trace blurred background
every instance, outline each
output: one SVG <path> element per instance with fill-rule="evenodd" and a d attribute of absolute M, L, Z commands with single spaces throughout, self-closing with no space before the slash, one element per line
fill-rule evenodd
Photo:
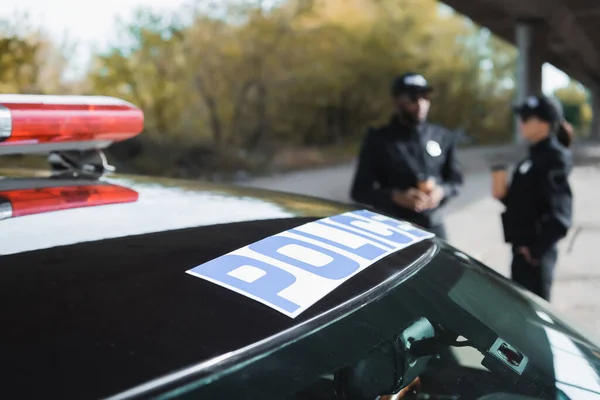
<path fill-rule="evenodd" d="M 218 180 L 263 173 L 337 164 L 352 160 L 366 127 L 385 121 L 390 114 L 389 85 L 393 76 L 408 70 L 421 71 L 436 88 L 430 118 L 460 133 L 462 146 L 509 144 L 513 140 L 514 122 L 509 105 L 516 97 L 515 82 L 518 71 L 518 48 L 445 5 L 435 0 L 230 0 L 185 2 L 177 0 L 110 0 L 83 3 L 72 0 L 3 0 L 0 15 L 0 91 L 5 93 L 100 94 L 124 98 L 143 108 L 146 116 L 146 133 L 133 140 L 111 147 L 110 159 L 123 172 Z M 592 116 L 588 89 L 547 63 L 543 67 L 543 91 L 561 98 L 580 138 L 589 133 Z"/>
<path fill-rule="evenodd" d="M 524 152 L 515 135 L 515 120 L 509 105 L 538 90 L 559 97 L 576 132 L 575 158 L 578 163 L 571 180 L 575 195 L 575 226 L 562 243 L 553 300 L 555 306 L 595 332 L 600 332 L 600 298 L 597 294 L 598 271 L 594 249 L 600 241 L 600 191 L 598 180 L 600 120 L 600 45 L 592 41 L 600 35 L 600 6 L 597 0 L 526 0 L 324 0 L 229 0 L 184 2 L 180 0 L 107 0 L 88 2 L 77 0 L 2 0 L 0 11 L 0 93 L 73 94 L 109 95 L 129 100 L 143 109 L 146 119 L 145 132 L 131 140 L 110 146 L 107 157 L 119 172 L 216 181 L 226 181 L 347 201 L 357 150 L 366 128 L 386 121 L 390 115 L 389 86 L 393 77 L 407 71 L 420 72 L 435 88 L 430 119 L 455 131 L 460 138 L 459 160 L 467 178 L 461 195 L 446 207 L 449 242 L 505 275 L 509 274 L 510 250 L 503 241 L 500 219 L 501 205 L 490 197 L 489 162 L 500 159 L 515 163 Z M 48 166 L 44 159 L 14 156 L 0 158 L 0 166 Z"/>

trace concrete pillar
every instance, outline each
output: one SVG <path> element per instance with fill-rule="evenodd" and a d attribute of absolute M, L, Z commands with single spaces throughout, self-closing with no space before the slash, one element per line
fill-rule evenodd
<path fill-rule="evenodd" d="M 542 93 L 542 67 L 546 57 L 547 41 L 547 31 L 544 25 L 536 21 L 519 21 L 516 27 L 516 42 L 518 50 L 518 54 L 516 92 L 517 102 L 521 104 L 528 96 Z M 515 118 L 515 142 L 521 142 L 518 130 L 518 120 Z"/>
<path fill-rule="evenodd" d="M 600 90 L 594 90 L 590 93 L 592 94 L 591 99 L 592 113 L 592 122 L 590 128 L 590 138 L 597 140 L 600 140 Z"/>

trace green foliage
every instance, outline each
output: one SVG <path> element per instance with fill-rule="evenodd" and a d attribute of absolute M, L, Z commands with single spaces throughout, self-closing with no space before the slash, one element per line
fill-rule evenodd
<path fill-rule="evenodd" d="M 48 39 L 44 32 L 33 27 L 29 22 L 28 14 L 18 14 L 10 21 L 0 20 L 0 93 L 11 93 L 54 94 L 69 92 L 69 87 L 62 82 L 62 74 L 66 68 L 68 52 L 73 49 L 71 44 L 65 42 L 60 47 Z"/>
<path fill-rule="evenodd" d="M 511 138 L 512 122 L 509 104 L 514 90 L 507 83 L 514 73 L 516 50 L 462 17 L 449 12 L 440 12 L 440 4 L 434 0 L 286 0 L 278 2 L 254 0 L 199 1 L 170 15 L 141 8 L 131 21 L 120 23 L 121 36 L 110 51 L 96 55 L 86 81 L 87 92 L 124 98 L 140 106 L 146 114 L 146 131 L 136 141 L 119 146 L 115 151 L 127 165 L 144 172 L 161 161 L 189 170 L 210 159 L 211 167 L 217 168 L 222 160 L 230 160 L 233 165 L 260 165 L 268 163 L 278 149 L 313 146 L 346 148 L 357 145 L 366 126 L 386 121 L 392 111 L 388 87 L 395 76 L 409 70 L 423 73 L 436 87 L 430 119 L 453 129 L 461 129 L 481 143 L 501 142 Z M 30 57 L 36 50 L 18 42 L 24 49 L 21 57 Z M 0 83 L 15 80 L 16 68 L 5 77 L 0 77 Z M 38 87 L 23 77 L 22 91 Z M 14 65 L 32 65 L 30 60 L 9 61 Z M 199 156 L 208 152 L 212 157 Z"/>
<path fill-rule="evenodd" d="M 571 80 L 568 85 L 555 91 L 554 95 L 559 99 L 563 106 L 565 118 L 571 123 L 578 134 L 586 134 L 591 124 L 592 114 L 590 105 L 588 101 L 588 96 L 585 88 L 580 84 L 572 80 Z"/>

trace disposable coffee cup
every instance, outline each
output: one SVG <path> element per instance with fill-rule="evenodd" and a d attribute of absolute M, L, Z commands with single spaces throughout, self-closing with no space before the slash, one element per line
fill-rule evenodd
<path fill-rule="evenodd" d="M 418 189 L 424 193 L 428 193 L 432 192 L 436 185 L 436 182 L 434 178 L 427 178 L 429 179 L 421 180 L 418 184 Z"/>
<path fill-rule="evenodd" d="M 503 164 L 499 164 L 491 166 L 492 182 L 492 193 L 495 198 L 502 198 L 506 195 L 508 183 L 508 175 L 507 166 Z"/>

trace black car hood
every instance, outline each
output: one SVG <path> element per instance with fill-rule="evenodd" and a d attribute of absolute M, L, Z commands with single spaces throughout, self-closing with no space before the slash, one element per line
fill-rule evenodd
<path fill-rule="evenodd" d="M 215 359 L 224 359 L 242 349 L 287 332 L 287 341 L 304 333 L 306 324 L 331 320 L 333 313 L 349 312 L 376 298 L 368 294 L 390 281 L 400 282 L 415 273 L 429 290 L 439 284 L 439 294 L 449 292 L 450 301 L 525 352 L 547 369 L 543 373 L 556 376 L 557 384 L 571 398 L 585 398 L 567 393 L 581 390 L 587 396 L 599 391 L 599 348 L 558 316 L 547 303 L 514 286 L 506 279 L 438 239 L 428 239 L 412 245 L 385 258 L 342 284 L 295 319 L 215 284 L 186 274 L 190 269 L 259 240 L 318 219 L 357 209 L 352 206 L 278 193 L 188 182 L 137 178 L 120 178 L 109 181 L 139 193 L 137 201 L 40 213 L 0 221 L 0 325 L 0 357 L 5 396 L 12 397 L 40 397 L 51 393 L 60 398 L 97 398 L 111 395 L 172 372 Z M 452 324 L 453 315 L 442 312 L 439 317 Z M 506 313 L 493 312 L 501 301 Z"/>
<path fill-rule="evenodd" d="M 295 327 L 364 293 L 420 259 L 434 245 L 429 241 L 419 243 L 400 252 L 349 280 L 294 320 L 235 292 L 185 273 L 192 268 L 248 244 L 316 219 L 312 217 L 292 217 L 221 224 L 81 243 L 2 256 L 2 279 L 0 285 L 0 342 L 11 344 L 1 350 L 3 362 L 1 374 L 12 385 L 26 387 L 32 376 L 36 376 L 36 383 L 49 393 L 57 393 L 62 398 L 76 398 L 106 396 L 182 368 L 227 354 Z"/>

